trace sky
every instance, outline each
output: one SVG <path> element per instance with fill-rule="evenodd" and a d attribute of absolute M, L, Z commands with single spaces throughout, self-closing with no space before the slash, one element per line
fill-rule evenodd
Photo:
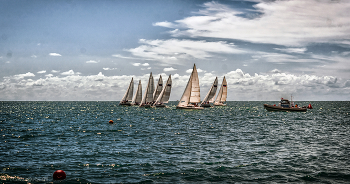
<path fill-rule="evenodd" d="M 350 1 L 346 0 L 228 0 L 210 1 L 200 0 L 196 1 L 178 0 L 134 0 L 122 1 L 103 0 L 99 1 L 87 0 L 0 0 L 0 101 L 120 101 L 133 77 L 135 90 L 140 79 L 144 93 L 151 71 L 156 83 L 161 74 L 164 84 L 170 74 L 173 82 L 170 100 L 175 101 L 181 98 L 194 64 L 198 70 L 201 94 L 201 100 L 205 96 L 217 76 L 220 84 L 225 75 L 228 85 L 228 101 L 278 101 L 281 97 L 288 98 L 292 95 L 295 101 L 350 101 Z"/>

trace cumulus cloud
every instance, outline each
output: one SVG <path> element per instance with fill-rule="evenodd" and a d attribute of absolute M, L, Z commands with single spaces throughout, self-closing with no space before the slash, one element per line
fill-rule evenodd
<path fill-rule="evenodd" d="M 55 53 L 49 53 L 50 56 L 61 56 L 61 54 Z"/>
<path fill-rule="evenodd" d="M 168 67 L 170 68 L 164 68 L 163 71 L 166 72 L 178 70 L 172 67 Z"/>
<path fill-rule="evenodd" d="M 53 70 L 50 72 L 55 73 L 61 72 L 58 70 Z"/>
<path fill-rule="evenodd" d="M 29 73 L 16 75 L 5 78 L 0 82 L 1 86 L 7 86 L 1 88 L 2 92 L 0 100 L 117 100 L 121 99 L 132 77 L 136 81 L 141 80 L 144 87 L 147 83 L 149 74 L 139 75 L 106 76 L 101 72 L 96 75 L 83 76 L 79 75 L 62 75 L 54 76 L 50 73 L 44 78 L 34 79 L 35 74 Z M 342 80 L 334 76 L 320 76 L 303 74 L 299 75 L 286 73 L 282 71 L 278 73 L 256 74 L 252 75 L 240 69 L 237 69 L 218 76 L 220 86 L 224 75 L 228 83 L 228 100 L 277 100 L 282 96 L 290 96 L 292 93 L 296 100 L 317 100 L 324 98 L 328 100 L 350 100 L 348 92 L 350 85 L 349 80 Z M 189 74 L 182 75 L 178 74 L 172 75 L 173 82 L 173 86 L 170 100 L 174 101 L 180 99 L 185 88 L 189 78 Z M 213 72 L 201 72 L 199 76 L 201 94 L 202 100 L 208 91 L 216 76 Z M 329 98 L 335 93 L 340 96 L 333 98 Z M 74 74 L 73 69 L 66 73 Z M 159 74 L 152 73 L 157 77 Z M 317 99 L 314 94 L 317 94 Z M 163 77 L 167 75 L 162 74 Z"/>
<path fill-rule="evenodd" d="M 36 72 L 40 74 L 46 73 L 46 70 L 43 70 L 41 71 Z"/>
<path fill-rule="evenodd" d="M 32 77 L 36 76 L 32 73 L 30 72 L 26 72 L 28 73 L 15 75 L 12 77 L 15 79 L 22 79 L 26 77 Z"/>
<path fill-rule="evenodd" d="M 87 63 L 99 63 L 101 61 L 90 60 L 88 61 L 85 62 Z"/>
<path fill-rule="evenodd" d="M 167 22 L 159 22 L 152 24 L 156 26 L 178 29 L 172 32 L 172 36 L 204 37 L 243 40 L 256 43 L 267 43 L 281 45 L 292 46 L 305 45 L 311 42 L 331 42 L 335 43 L 347 40 L 350 30 L 350 19 L 346 18 L 350 16 L 350 1 L 327 1 L 309 0 L 307 1 L 261 1 L 254 5 L 254 9 L 248 13 L 256 12 L 256 16 L 250 16 L 245 12 L 241 12 L 233 9 L 225 5 L 215 2 L 208 2 L 203 5 L 203 9 L 199 10 L 195 15 L 178 20 L 173 23 Z"/>
<path fill-rule="evenodd" d="M 72 70 L 68 70 L 70 71 L 62 72 L 61 75 L 74 75 L 76 73 Z"/>
<path fill-rule="evenodd" d="M 192 59 L 204 59 L 215 56 L 213 54 L 232 53 L 230 54 L 244 53 L 245 51 L 236 48 L 234 44 L 221 41 L 215 42 L 184 40 L 173 39 L 167 40 L 150 40 L 140 39 L 141 46 L 131 49 L 127 50 L 136 56 L 150 60 L 155 60 L 163 62 L 180 62 L 181 60 Z"/>
<path fill-rule="evenodd" d="M 199 73 L 206 72 L 206 71 L 199 68 L 197 68 L 197 72 Z M 192 73 L 192 70 L 194 69 L 190 69 L 186 70 L 186 73 Z"/>
<path fill-rule="evenodd" d="M 108 68 L 103 68 L 103 70 L 117 70 L 117 68 L 110 68 L 106 67 Z"/>
<path fill-rule="evenodd" d="M 131 65 L 136 66 L 140 66 L 142 64 L 140 63 L 134 63 Z"/>

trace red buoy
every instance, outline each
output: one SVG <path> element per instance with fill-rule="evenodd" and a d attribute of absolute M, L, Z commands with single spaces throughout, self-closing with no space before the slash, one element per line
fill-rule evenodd
<path fill-rule="evenodd" d="M 64 171 L 62 170 L 58 170 L 54 172 L 53 177 L 54 180 L 62 180 L 66 178 L 66 175 Z"/>
<path fill-rule="evenodd" d="M 309 109 L 313 109 L 313 108 L 310 103 L 307 107 Z"/>
<path fill-rule="evenodd" d="M 114 123 L 113 120 L 110 120 L 109 123 L 112 124 Z"/>

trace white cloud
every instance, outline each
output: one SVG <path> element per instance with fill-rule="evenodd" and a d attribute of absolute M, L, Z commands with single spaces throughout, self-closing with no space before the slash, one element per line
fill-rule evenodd
<path fill-rule="evenodd" d="M 275 50 L 277 50 L 289 53 L 301 53 L 299 54 L 305 53 L 306 50 L 307 52 L 307 48 L 285 48 L 283 49 L 279 48 L 275 48 Z"/>
<path fill-rule="evenodd" d="M 110 68 L 106 67 L 108 68 L 103 68 L 103 70 L 117 70 L 117 68 Z"/>
<path fill-rule="evenodd" d="M 206 72 L 206 71 L 199 68 L 197 68 L 197 72 L 199 73 Z M 194 69 L 190 69 L 186 70 L 186 73 L 192 73 L 192 70 Z"/>
<path fill-rule="evenodd" d="M 37 56 L 33 54 L 31 57 L 33 58 L 37 58 Z"/>
<path fill-rule="evenodd" d="M 178 70 L 172 67 L 169 68 L 164 68 L 163 71 L 166 72 Z"/>
<path fill-rule="evenodd" d="M 143 63 L 142 66 L 149 66 L 149 63 Z"/>
<path fill-rule="evenodd" d="M 41 70 L 43 71 L 39 71 L 36 73 L 43 74 L 41 73 L 46 73 L 46 70 Z"/>
<path fill-rule="evenodd" d="M 111 76 L 106 76 L 101 72 L 96 75 L 85 76 L 75 75 L 64 75 L 54 76 L 50 73 L 44 78 L 35 79 L 33 74 L 29 72 L 25 74 L 21 74 L 3 78 L 1 85 L 6 87 L 2 88 L 0 100 L 117 100 L 121 99 L 132 77 L 136 81 L 141 80 L 144 87 L 147 85 L 149 74 L 141 75 L 137 76 L 133 75 Z M 290 74 L 282 72 L 278 73 L 257 74 L 251 75 L 242 71 L 241 69 L 236 69 L 218 77 L 220 86 L 223 76 L 226 76 L 228 84 L 228 100 L 273 100 L 277 101 L 282 95 L 288 97 L 292 94 L 297 101 L 308 100 L 306 101 L 323 99 L 332 100 L 350 100 L 350 96 L 348 94 L 348 90 L 350 85 L 349 80 L 345 80 L 332 76 L 321 76 L 302 74 L 303 75 Z M 172 74 L 173 84 L 170 100 L 174 101 L 179 100 L 187 83 L 189 78 L 189 74 L 184 75 Z M 205 96 L 214 80 L 216 75 L 210 72 L 199 73 L 199 78 L 201 89 L 201 99 Z M 73 70 L 66 72 L 73 74 Z M 153 73 L 154 77 L 160 74 Z M 162 74 L 164 80 L 166 74 Z M 333 98 L 332 94 L 338 94 Z"/>
<path fill-rule="evenodd" d="M 48 74 L 44 76 L 48 77 L 53 77 L 55 75 L 51 74 Z"/>
<path fill-rule="evenodd" d="M 134 63 L 131 65 L 136 66 L 140 66 L 142 64 L 140 63 Z"/>
<path fill-rule="evenodd" d="M 50 72 L 55 73 L 61 72 L 58 70 L 53 70 Z"/>
<path fill-rule="evenodd" d="M 48 55 L 53 56 L 61 56 L 61 54 L 55 53 L 51 53 Z"/>
<path fill-rule="evenodd" d="M 221 54 L 223 53 L 230 54 L 244 53 L 245 51 L 236 48 L 235 45 L 226 43 L 221 41 L 217 42 L 197 41 L 172 39 L 168 40 L 150 40 L 140 39 L 140 43 L 144 44 L 136 48 L 127 50 L 136 56 L 147 59 L 152 60 L 157 60 L 163 62 L 179 62 L 183 60 L 190 59 L 204 59 L 215 56 L 213 54 Z"/>
<path fill-rule="evenodd" d="M 114 55 L 111 56 L 113 57 L 126 59 L 139 59 L 137 58 L 130 57 L 119 55 L 121 54 L 116 54 Z"/>
<path fill-rule="evenodd" d="M 259 43 L 267 43 L 290 46 L 306 45 L 311 42 L 331 42 L 335 43 L 347 40 L 350 30 L 350 19 L 346 18 L 350 16 L 350 1 L 327 1 L 309 0 L 307 1 L 261 1 L 254 5 L 255 10 L 250 12 L 258 12 L 254 17 L 244 17 L 246 12 L 239 12 L 219 3 L 213 2 L 205 3 L 202 9 L 193 16 L 178 20 L 173 23 L 163 22 L 154 23 L 153 25 L 180 29 L 173 32 L 172 36 L 207 37 L 213 38 L 236 39 Z"/>
<path fill-rule="evenodd" d="M 74 75 L 75 74 L 73 70 L 68 70 L 70 71 L 62 72 L 61 75 Z"/>
<path fill-rule="evenodd" d="M 99 63 L 101 61 L 90 60 L 88 61 L 85 62 L 87 63 Z"/>

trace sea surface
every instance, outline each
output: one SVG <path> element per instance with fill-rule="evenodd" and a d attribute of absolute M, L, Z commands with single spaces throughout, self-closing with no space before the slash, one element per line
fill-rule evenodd
<path fill-rule="evenodd" d="M 263 107 L 264 103 L 275 104 L 279 102 L 235 101 L 227 102 L 227 106 L 223 107 L 208 108 L 203 110 L 179 110 L 175 108 L 177 102 L 171 102 L 168 108 L 145 108 L 118 106 L 118 102 L 108 101 L 97 102 L 93 101 L 85 102 L 80 101 L 58 102 L 37 101 L 32 102 L 2 101 L 0 105 L 0 183 L 199 183 L 350 183 L 350 102 L 325 102 L 296 102 L 301 106 L 312 104 L 313 109 L 303 112 L 268 112 Z M 56 170 L 64 170 L 67 176 L 64 181 L 53 181 L 52 176 Z M 113 124 L 108 123 L 113 120 Z"/>

